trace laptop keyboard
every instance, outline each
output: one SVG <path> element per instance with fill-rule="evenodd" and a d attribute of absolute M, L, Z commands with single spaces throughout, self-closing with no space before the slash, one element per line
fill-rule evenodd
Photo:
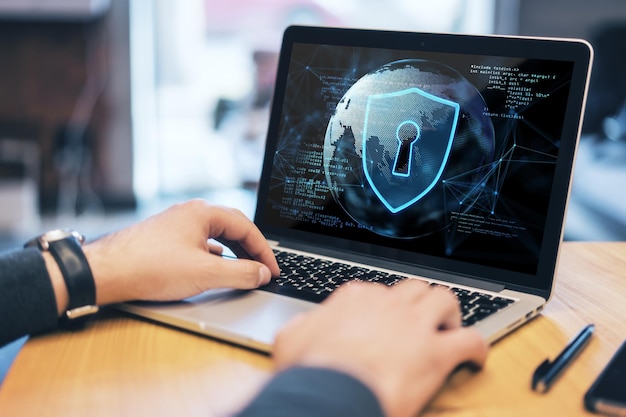
<path fill-rule="evenodd" d="M 281 275 L 268 286 L 263 289 L 284 294 L 311 301 L 320 302 L 333 292 L 339 286 L 349 281 L 357 280 L 378 283 L 390 286 L 410 277 L 406 275 L 396 274 L 314 257 L 274 249 L 274 253 L 281 269 Z M 495 295 L 439 283 L 430 282 L 423 280 L 433 286 L 441 286 L 447 288 L 455 294 L 460 304 L 463 326 L 469 326 L 512 304 L 515 300 Z"/>

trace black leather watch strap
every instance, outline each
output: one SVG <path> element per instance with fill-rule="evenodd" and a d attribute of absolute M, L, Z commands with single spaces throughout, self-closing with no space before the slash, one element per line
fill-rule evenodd
<path fill-rule="evenodd" d="M 96 305 L 96 296 L 94 280 L 91 271 L 80 244 L 76 238 L 71 237 L 69 238 L 49 242 L 49 250 L 57 262 L 65 281 L 69 297 L 69 305 L 68 310 L 73 310 L 80 307 Z"/>
<path fill-rule="evenodd" d="M 95 282 L 90 268 L 81 246 L 84 239 L 82 235 L 75 231 L 56 229 L 48 232 L 26 243 L 25 247 L 37 247 L 43 251 L 49 251 L 54 258 L 61 272 L 66 285 L 69 301 L 69 305 L 62 319 L 62 323 L 80 322 L 84 318 L 97 312 Z"/>

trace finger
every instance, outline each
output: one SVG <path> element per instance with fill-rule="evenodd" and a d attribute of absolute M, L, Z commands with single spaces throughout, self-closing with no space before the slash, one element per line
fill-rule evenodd
<path fill-rule="evenodd" d="M 421 280 L 415 279 L 406 279 L 391 287 L 390 287 L 395 293 L 400 293 L 401 298 L 411 303 L 413 303 L 419 300 L 431 291 L 431 289 L 427 282 Z"/>
<path fill-rule="evenodd" d="M 480 334 L 477 330 L 470 328 L 458 328 L 452 330 L 440 333 L 442 340 L 442 348 L 447 356 L 453 359 L 452 363 L 454 367 L 460 364 L 469 362 L 478 367 L 483 367 L 487 358 L 489 350 L 489 346 L 487 342 Z"/>
<path fill-rule="evenodd" d="M 234 241 L 223 238 L 221 238 L 219 242 L 226 246 L 234 253 L 237 258 L 244 259 L 254 259 L 242 246 L 238 241 Z"/>
<path fill-rule="evenodd" d="M 295 315 L 286 322 L 283 326 L 281 330 L 282 331 L 286 332 L 290 331 L 290 329 L 299 327 L 305 317 L 305 313 L 304 312 L 300 312 Z"/>
<path fill-rule="evenodd" d="M 283 346 L 283 339 L 289 339 L 289 337 L 292 333 L 301 329 L 303 321 L 304 321 L 306 316 L 304 312 L 300 312 L 295 315 L 288 320 L 279 330 L 276 334 L 274 344 L 279 346 Z"/>
<path fill-rule="evenodd" d="M 223 253 L 223 247 L 220 245 L 214 243 L 208 242 L 207 241 L 208 249 L 209 253 L 217 255 L 222 255 Z"/>
<path fill-rule="evenodd" d="M 462 319 L 459 304 L 456 297 L 449 290 L 438 287 L 429 287 L 427 293 L 420 300 L 419 309 L 424 318 L 430 320 L 433 327 L 439 329 L 453 329 L 461 327 L 462 323 Z"/>
<path fill-rule="evenodd" d="M 266 266 L 271 272 L 271 276 L 280 276 L 280 270 L 273 251 L 264 239 L 261 241 L 257 241 L 249 240 L 247 244 L 245 242 L 233 241 L 228 239 L 216 237 L 215 239 L 226 246 L 235 254 L 238 259 L 243 259 L 256 260 L 266 265 Z"/>
<path fill-rule="evenodd" d="M 257 288 L 258 286 L 267 284 L 271 278 L 271 272 L 267 266 L 257 261 L 242 259 L 230 259 L 219 257 L 212 261 L 211 268 L 211 280 L 210 287 L 215 288 L 227 288 L 248 289 Z"/>
<path fill-rule="evenodd" d="M 204 215 L 208 216 L 206 223 L 210 226 L 207 232 L 207 238 L 213 238 L 228 246 L 235 246 L 233 252 L 237 251 L 238 257 L 249 257 L 257 260 L 265 264 L 270 270 L 273 276 L 277 276 L 281 273 L 272 250 L 265 238 L 252 221 L 245 216 L 240 210 L 217 206 L 210 206 Z M 232 244 L 236 242 L 236 246 Z"/>
<path fill-rule="evenodd" d="M 392 288 L 400 288 L 404 291 L 412 291 L 416 293 L 420 293 L 425 290 L 430 288 L 428 282 L 418 279 L 409 278 L 401 281 L 391 287 Z"/>
<path fill-rule="evenodd" d="M 302 348 L 302 344 L 308 344 L 306 339 L 304 339 L 300 336 L 306 315 L 302 312 L 293 317 L 284 325 L 278 331 L 275 338 L 272 351 L 272 357 L 277 371 L 282 370 L 292 365 L 300 354 Z"/>
<path fill-rule="evenodd" d="M 323 304 L 334 303 L 336 299 L 341 299 L 350 297 L 354 297 L 360 299 L 368 299 L 371 295 L 369 293 L 379 291 L 387 291 L 391 288 L 384 285 L 368 282 L 359 281 L 353 280 L 355 281 L 349 281 L 336 288 L 323 302 Z"/>

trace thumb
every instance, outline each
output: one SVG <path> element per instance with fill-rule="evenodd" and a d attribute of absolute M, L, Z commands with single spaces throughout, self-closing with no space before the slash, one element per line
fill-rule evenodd
<path fill-rule="evenodd" d="M 214 264 L 212 270 L 212 278 L 211 287 L 224 288 L 251 289 L 269 283 L 271 277 L 271 273 L 268 267 L 262 263 L 256 261 L 245 259 L 238 259 L 218 258 Z"/>
<path fill-rule="evenodd" d="M 447 357 L 452 358 L 455 364 L 470 363 L 479 368 L 483 367 L 487 358 L 489 350 L 489 346 L 485 339 L 481 336 L 479 332 L 474 329 L 466 327 L 445 331 L 446 342 L 444 345 L 443 350 L 447 351 Z"/>

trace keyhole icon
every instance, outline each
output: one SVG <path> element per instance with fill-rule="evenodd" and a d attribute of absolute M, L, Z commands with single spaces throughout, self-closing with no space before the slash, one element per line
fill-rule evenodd
<path fill-rule="evenodd" d="M 394 175 L 398 176 L 409 177 L 411 170 L 411 166 L 414 144 L 419 139 L 421 131 L 419 127 L 415 122 L 407 120 L 399 124 L 396 130 L 396 137 L 399 143 L 398 150 L 395 160 L 393 171 Z"/>

